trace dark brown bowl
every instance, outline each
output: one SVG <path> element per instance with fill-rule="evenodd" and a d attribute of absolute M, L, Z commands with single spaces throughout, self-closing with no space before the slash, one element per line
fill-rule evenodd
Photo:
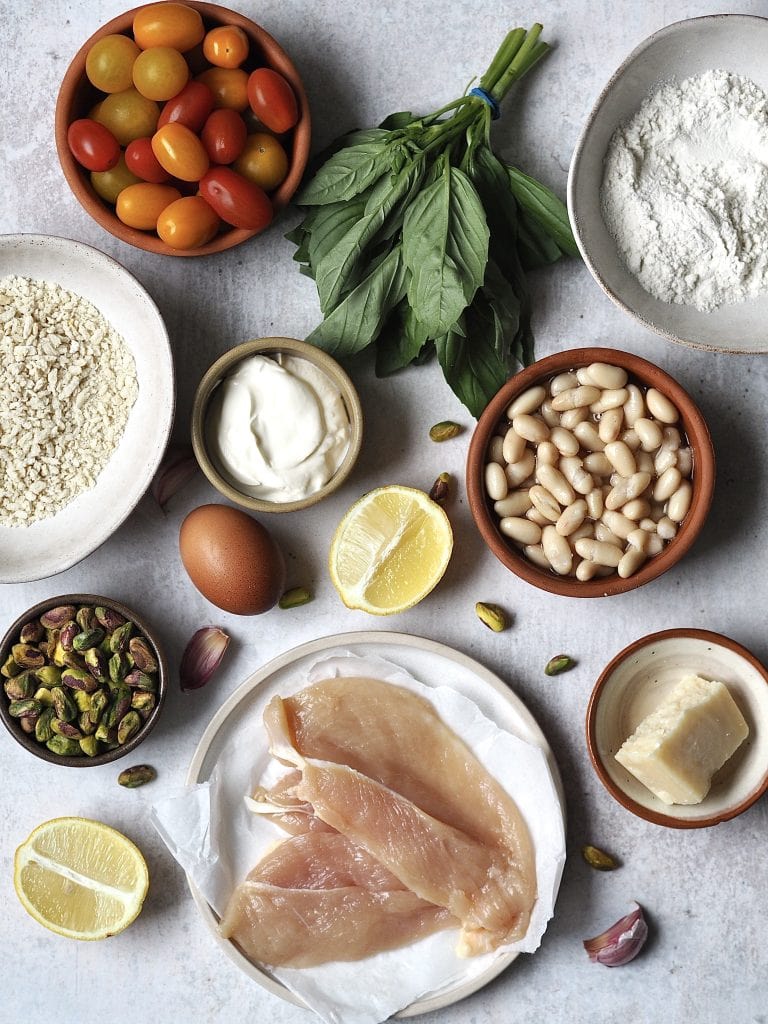
<path fill-rule="evenodd" d="M 113 609 L 127 619 L 131 619 L 150 643 L 158 660 L 158 680 L 157 703 L 147 719 L 136 734 L 124 745 L 91 757 L 57 755 L 36 740 L 34 736 L 23 731 L 18 721 L 8 713 L 9 702 L 5 692 L 0 693 L 0 717 L 12 737 L 34 755 L 51 763 L 74 767 L 85 767 L 108 764 L 121 758 L 132 751 L 143 741 L 153 728 L 163 707 L 167 686 L 168 672 L 167 663 L 154 631 L 145 620 L 131 609 L 112 599 L 90 594 L 68 594 L 50 598 L 33 606 L 23 613 L 9 628 L 0 643 L 0 664 L 4 664 L 11 652 L 11 647 L 17 640 L 22 627 L 48 610 L 61 605 L 98 605 Z"/>
<path fill-rule="evenodd" d="M 82 46 L 67 69 L 58 94 L 55 116 L 55 138 L 60 164 L 72 192 L 83 207 L 102 227 L 119 239 L 138 248 L 157 254 L 175 256 L 202 256 L 220 252 L 238 245 L 260 232 L 228 226 L 207 245 L 188 250 L 172 249 L 154 233 L 131 228 L 121 222 L 112 207 L 99 197 L 91 185 L 89 172 L 73 158 L 67 142 L 67 130 L 73 121 L 87 116 L 90 109 L 103 95 L 90 84 L 85 73 L 86 56 L 91 46 L 104 36 L 111 34 L 130 34 L 137 7 L 111 20 L 96 31 Z M 298 188 L 308 161 L 311 138 L 311 122 L 308 101 L 301 78 L 291 60 L 275 39 L 256 23 L 238 13 L 217 5 L 193 0 L 184 0 L 186 5 L 200 12 L 207 30 L 222 24 L 240 27 L 248 37 L 252 53 L 243 68 L 250 71 L 256 66 L 268 66 L 280 73 L 291 85 L 299 104 L 299 120 L 291 132 L 290 145 L 286 144 L 290 159 L 288 175 L 270 197 L 277 213 L 287 205 Z M 254 52 L 262 57 L 261 61 L 252 59 Z"/>
<path fill-rule="evenodd" d="M 469 503 L 476 524 L 488 547 L 508 569 L 527 582 L 547 592 L 567 597 L 600 597 L 617 595 L 637 588 L 660 576 L 680 560 L 692 546 L 704 523 L 712 501 L 715 479 L 715 457 L 709 430 L 701 413 L 690 395 L 670 376 L 657 366 L 633 354 L 608 348 L 583 348 L 564 351 L 537 361 L 507 381 L 485 409 L 475 429 L 469 448 L 466 475 Z M 583 582 L 571 577 L 563 577 L 541 569 L 529 561 L 501 533 L 498 527 L 498 518 L 485 492 L 484 469 L 488 444 L 507 407 L 516 396 L 532 386 L 568 369 L 575 369 L 599 361 L 620 366 L 647 388 L 653 387 L 671 400 L 677 408 L 694 456 L 693 491 L 691 506 L 674 539 L 630 577 L 623 579 L 616 574 Z"/>

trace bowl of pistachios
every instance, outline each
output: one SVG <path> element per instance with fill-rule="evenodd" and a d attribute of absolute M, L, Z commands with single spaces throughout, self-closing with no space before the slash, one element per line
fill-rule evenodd
<path fill-rule="evenodd" d="M 167 663 L 151 629 L 136 612 L 109 598 L 88 594 L 71 594 L 51 598 L 28 609 L 10 626 L 0 644 L 0 673 L 4 692 L 0 700 L 0 717 L 14 739 L 36 756 L 53 763 L 79 767 L 110 763 L 133 750 L 150 733 L 162 709 L 167 681 Z"/>

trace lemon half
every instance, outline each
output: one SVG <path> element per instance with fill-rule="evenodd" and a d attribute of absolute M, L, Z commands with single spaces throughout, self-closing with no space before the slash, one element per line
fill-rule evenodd
<path fill-rule="evenodd" d="M 452 552 L 453 538 L 450 522 L 443 509 L 420 490 L 398 485 L 390 485 L 368 492 L 350 508 L 337 528 L 330 548 L 329 568 L 332 581 L 346 606 L 378 615 L 392 614 L 406 610 L 426 597 L 444 575 Z"/>

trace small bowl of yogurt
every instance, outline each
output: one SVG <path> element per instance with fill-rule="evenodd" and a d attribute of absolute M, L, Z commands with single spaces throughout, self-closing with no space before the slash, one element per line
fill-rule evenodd
<path fill-rule="evenodd" d="M 305 342 L 288 338 L 265 338 L 248 341 L 228 351 L 211 366 L 201 380 L 195 396 L 192 415 L 192 442 L 195 455 L 208 480 L 223 496 L 255 512 L 288 512 L 310 507 L 337 489 L 349 475 L 358 456 L 362 440 L 363 417 L 359 397 L 349 377 L 332 357 Z"/>

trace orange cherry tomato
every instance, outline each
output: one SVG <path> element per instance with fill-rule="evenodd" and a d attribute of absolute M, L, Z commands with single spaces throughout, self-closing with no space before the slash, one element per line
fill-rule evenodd
<path fill-rule="evenodd" d="M 227 223 L 237 227 L 260 232 L 270 224 L 273 216 L 273 207 L 266 193 L 259 187 L 228 168 L 218 166 L 211 169 L 200 181 L 200 194 L 213 208 L 216 213 Z"/>
<path fill-rule="evenodd" d="M 268 192 L 278 187 L 287 176 L 289 164 L 287 154 L 277 139 L 268 133 L 260 132 L 248 136 L 242 152 L 233 165 L 235 171 Z"/>
<path fill-rule="evenodd" d="M 203 52 L 206 59 L 214 66 L 230 69 L 239 67 L 246 60 L 249 50 L 249 43 L 247 35 L 241 28 L 230 25 L 223 25 L 215 28 L 207 33 L 203 41 Z"/>
<path fill-rule="evenodd" d="M 201 82 L 191 81 L 175 96 L 168 100 L 161 111 L 158 121 L 158 128 L 168 123 L 179 122 L 195 132 L 200 132 L 214 106 L 214 97 L 210 89 Z"/>
<path fill-rule="evenodd" d="M 216 67 L 212 67 L 197 76 L 196 81 L 202 82 L 209 87 L 214 95 L 216 108 L 227 108 L 242 112 L 248 108 L 248 76 L 246 72 L 240 69 L 231 69 Z"/>
<path fill-rule="evenodd" d="M 200 196 L 189 196 L 180 198 L 165 208 L 160 215 L 157 222 L 157 231 L 160 238 L 173 249 L 186 250 L 197 248 L 207 244 L 216 234 L 220 225 L 220 219 L 211 206 Z"/>
<path fill-rule="evenodd" d="M 200 138 L 211 162 L 217 164 L 229 164 L 236 160 L 242 152 L 246 142 L 247 130 L 244 121 L 239 113 L 233 110 L 222 108 L 212 112 L 206 121 L 203 127 Z"/>
<path fill-rule="evenodd" d="M 170 174 L 184 181 L 198 181 L 207 172 L 209 165 L 209 159 L 204 147 L 197 135 L 181 123 L 173 122 L 158 129 L 152 138 L 152 150 L 160 165 Z"/>
<path fill-rule="evenodd" d="M 117 197 L 116 212 L 119 219 L 128 226 L 142 230 L 155 230 L 158 219 L 165 208 L 180 198 L 180 194 L 177 189 L 167 185 L 139 182 L 123 189 Z"/>
<path fill-rule="evenodd" d="M 140 183 L 140 179 L 128 169 L 124 156 L 121 155 L 116 166 L 104 172 L 94 172 L 90 174 L 91 183 L 95 191 L 102 199 L 111 204 L 115 204 L 120 193 L 129 186 Z"/>
<path fill-rule="evenodd" d="M 170 176 L 159 163 L 152 149 L 151 138 L 146 137 L 134 140 L 125 148 L 125 161 L 127 166 L 139 179 L 156 184 L 167 182 Z"/>
<path fill-rule="evenodd" d="M 90 48 L 86 57 L 86 75 L 93 86 L 103 92 L 110 93 L 124 91 L 132 86 L 132 71 L 133 65 L 140 52 L 139 48 L 131 38 L 120 34 L 111 34 L 101 38 Z"/>
<path fill-rule="evenodd" d="M 201 16 L 197 11 L 183 4 L 170 2 L 163 2 L 148 5 L 139 9 L 134 16 L 133 33 L 136 43 L 142 50 L 157 46 L 166 46 L 185 52 L 192 49 L 204 39 L 205 30 Z"/>
<path fill-rule="evenodd" d="M 121 146 L 126 146 L 135 139 L 151 135 L 155 130 L 159 114 L 159 108 L 155 102 L 143 96 L 133 87 L 122 92 L 109 94 L 98 106 L 98 110 L 92 111 L 93 119 L 104 125 L 115 137 Z"/>
<path fill-rule="evenodd" d="M 270 68 L 258 68 L 249 75 L 247 86 L 247 94 L 251 109 L 265 126 L 274 132 L 280 134 L 289 130 L 295 125 L 298 119 L 298 105 L 294 92 L 286 79 Z"/>
<path fill-rule="evenodd" d="M 144 50 L 135 60 L 132 71 L 134 85 L 142 95 L 152 100 L 165 101 L 178 94 L 185 86 L 189 78 L 189 69 L 183 56 L 179 51 L 170 47 L 157 46 Z"/>

